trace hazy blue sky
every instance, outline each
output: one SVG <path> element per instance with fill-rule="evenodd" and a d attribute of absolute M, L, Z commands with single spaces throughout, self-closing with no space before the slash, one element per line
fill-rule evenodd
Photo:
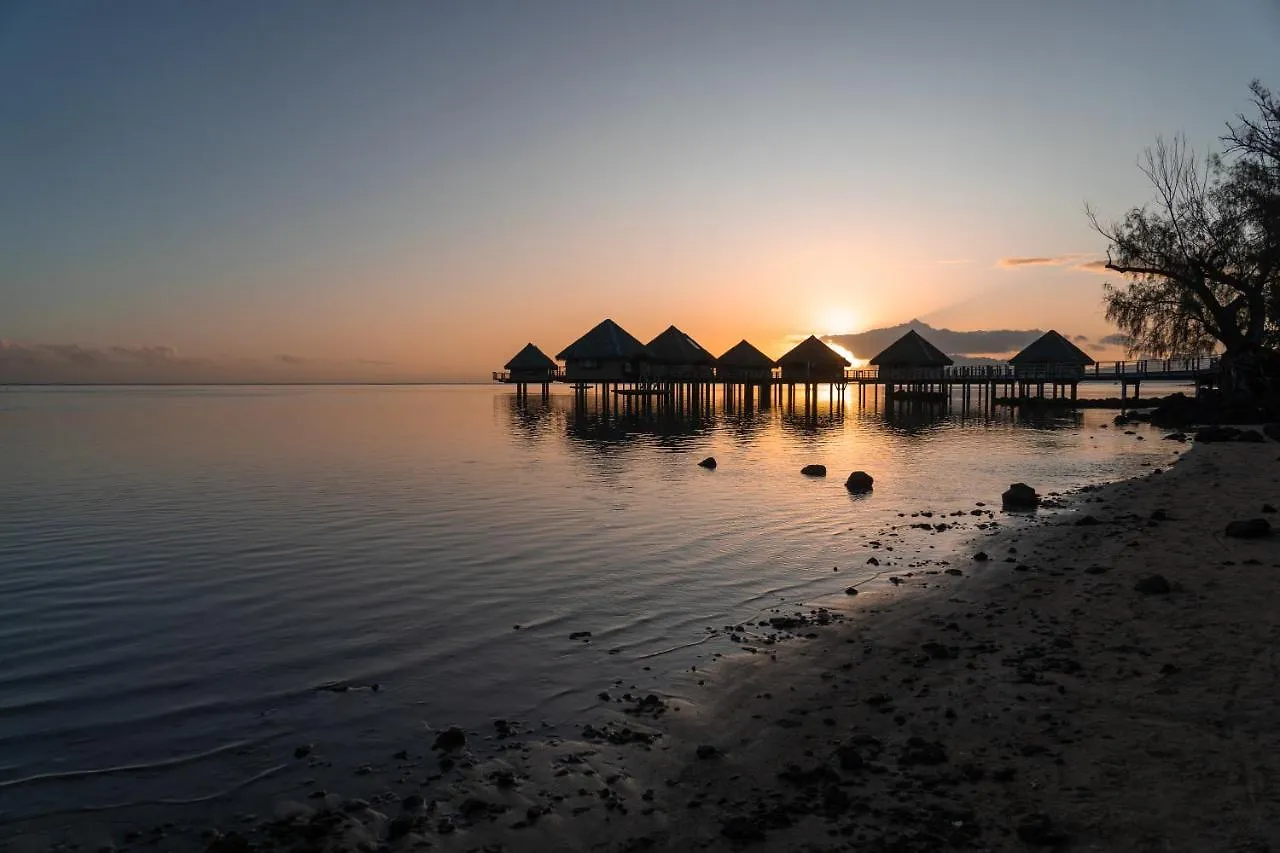
<path fill-rule="evenodd" d="M 553 353 L 605 315 L 647 339 L 673 321 L 718 352 L 747 335 L 776 356 L 790 335 L 858 330 L 917 317 L 957 328 L 1038 327 L 1101 338 L 1100 275 L 1077 268 L 1105 248 L 1082 216 L 1086 199 L 1110 218 L 1150 195 L 1134 162 L 1156 134 L 1183 131 L 1199 149 L 1212 147 L 1226 120 L 1245 108 L 1252 77 L 1280 87 L 1280 4 L 1272 0 L 1205 2 L 528 2 L 0 2 L 0 334 L 10 358 L 61 360 L 68 371 L 102 371 L 109 360 L 173 375 L 483 376 L 531 339 Z M 1052 258 L 1054 263 L 1001 267 L 1001 258 Z"/>

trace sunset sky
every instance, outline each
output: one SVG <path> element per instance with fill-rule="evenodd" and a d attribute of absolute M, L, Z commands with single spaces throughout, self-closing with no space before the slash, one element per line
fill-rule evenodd
<path fill-rule="evenodd" d="M 0 10 L 0 356 L 47 360 L 70 379 L 119 370 L 172 379 L 480 379 L 531 340 L 553 354 L 607 315 L 646 341 L 673 322 L 718 353 L 745 336 L 776 357 L 796 335 L 861 331 L 914 318 L 955 329 L 1052 328 L 1095 341 L 1112 332 L 1101 316 L 1101 275 L 1082 267 L 1106 249 L 1083 216 L 1086 200 L 1109 219 L 1151 195 L 1135 161 L 1157 135 L 1183 132 L 1200 151 L 1213 148 L 1226 120 L 1247 108 L 1251 78 L 1280 87 L 1280 4 L 1270 0 L 1033 3 L 1019 0 L 794 3 L 766 2 L 88 2 L 7 0 Z"/>

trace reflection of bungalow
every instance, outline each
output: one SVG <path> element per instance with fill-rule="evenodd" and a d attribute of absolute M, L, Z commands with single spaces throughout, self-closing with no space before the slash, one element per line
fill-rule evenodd
<path fill-rule="evenodd" d="M 952 359 L 912 329 L 870 360 L 870 364 L 877 366 L 879 379 L 886 384 L 934 384 L 944 382 L 944 367 L 954 364 Z"/>
<path fill-rule="evenodd" d="M 775 361 L 744 339 L 716 359 L 716 379 L 723 383 L 765 383 L 770 382 Z"/>
<path fill-rule="evenodd" d="M 844 380 L 844 371 L 851 363 L 837 352 L 812 335 L 778 359 L 783 382 L 814 383 L 839 382 Z"/>
<path fill-rule="evenodd" d="M 711 381 L 713 374 L 714 356 L 681 330 L 672 325 L 646 345 L 653 360 L 652 374 L 654 378 L 678 381 Z"/>
<path fill-rule="evenodd" d="M 630 382 L 648 378 L 650 354 L 646 346 L 610 319 L 606 319 L 556 355 L 556 359 L 565 362 L 564 379 L 570 382 Z"/>
<path fill-rule="evenodd" d="M 503 381 L 514 383 L 545 384 L 554 380 L 557 367 L 556 362 L 530 342 L 503 366 L 508 375 Z"/>
<path fill-rule="evenodd" d="M 1010 364 L 1014 367 L 1015 377 L 1020 381 L 1038 381 L 1075 383 L 1084 376 L 1084 367 L 1095 364 L 1094 360 L 1073 343 L 1054 330 L 1050 330 L 1010 359 Z"/>

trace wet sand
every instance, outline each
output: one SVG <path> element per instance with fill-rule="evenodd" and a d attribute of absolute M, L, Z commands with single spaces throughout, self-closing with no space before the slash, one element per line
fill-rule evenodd
<path fill-rule="evenodd" d="M 990 850 L 1261 851 L 1280 847 L 1280 718 L 1275 713 L 1280 641 L 1280 538 L 1239 539 L 1223 536 L 1228 521 L 1264 516 L 1264 503 L 1280 504 L 1280 444 L 1232 443 L 1197 446 L 1168 471 L 1071 496 L 1066 512 L 1049 512 L 1016 530 L 987 528 L 958 556 L 925 550 L 923 535 L 883 556 L 885 574 L 842 602 L 853 619 L 795 629 L 806 638 L 722 661 L 660 697 L 612 688 L 580 739 L 540 738 L 517 724 L 418 744 L 374 762 L 346 794 L 317 789 L 277 803 L 273 815 L 256 815 L 199 836 L 199 811 L 135 814 L 140 831 L 81 837 L 83 848 L 206 849 L 606 851 L 663 850 Z M 13 841 L 11 849 L 43 849 L 52 836 L 34 830 Z"/>

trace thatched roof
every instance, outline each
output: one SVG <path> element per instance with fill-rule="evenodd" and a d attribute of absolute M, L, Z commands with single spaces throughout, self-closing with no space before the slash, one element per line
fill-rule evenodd
<path fill-rule="evenodd" d="M 1010 359 L 1010 363 L 1015 365 L 1026 364 L 1068 364 L 1091 365 L 1095 363 L 1091 357 L 1057 331 L 1050 330 Z"/>
<path fill-rule="evenodd" d="M 953 364 L 953 360 L 915 331 L 911 330 L 870 360 L 870 364 L 880 366 L 905 367 L 939 367 Z"/>
<path fill-rule="evenodd" d="M 523 370 L 527 371 L 544 370 L 555 370 L 557 366 L 556 362 L 531 343 L 529 343 L 504 365 L 505 370 Z"/>
<path fill-rule="evenodd" d="M 649 351 L 641 342 L 610 319 L 607 318 L 555 356 L 559 360 L 580 360 L 587 359 L 600 361 L 619 360 L 631 360 L 636 358 L 649 357 Z"/>
<path fill-rule="evenodd" d="M 672 325 L 646 345 L 656 361 L 672 364 L 693 365 L 709 365 L 715 363 L 715 357 L 684 332 Z"/>
<path fill-rule="evenodd" d="M 760 350 L 744 339 L 720 356 L 716 361 L 717 366 L 736 368 L 770 368 L 774 366 L 775 362 Z"/>
<path fill-rule="evenodd" d="M 852 363 L 816 337 L 812 335 L 777 360 L 779 365 L 798 364 L 841 366 L 848 366 Z"/>

